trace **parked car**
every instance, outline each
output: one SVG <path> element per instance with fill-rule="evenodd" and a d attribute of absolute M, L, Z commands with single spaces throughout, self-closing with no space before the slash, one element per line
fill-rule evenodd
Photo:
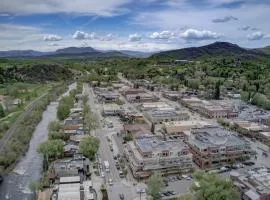
<path fill-rule="evenodd" d="M 145 193 L 146 192 L 145 188 L 136 188 L 137 193 Z"/>
<path fill-rule="evenodd" d="M 113 184 L 112 179 L 109 179 L 109 185 L 112 186 Z"/>
<path fill-rule="evenodd" d="M 191 177 L 187 175 L 182 175 L 182 177 L 186 180 L 191 180 Z"/>
<path fill-rule="evenodd" d="M 255 165 L 255 163 L 251 161 L 247 161 L 242 164 L 249 166 Z"/>
<path fill-rule="evenodd" d="M 120 199 L 123 200 L 124 200 L 124 194 L 120 193 L 122 194 L 119 194 Z"/>
<path fill-rule="evenodd" d="M 101 173 L 101 177 L 105 177 L 105 175 L 103 171 Z"/>

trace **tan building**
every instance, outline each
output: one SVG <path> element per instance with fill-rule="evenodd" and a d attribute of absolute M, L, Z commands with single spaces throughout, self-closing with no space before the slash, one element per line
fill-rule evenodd
<path fill-rule="evenodd" d="M 125 150 L 125 155 L 129 162 L 130 167 L 135 178 L 139 178 L 148 177 L 154 172 L 159 172 L 162 174 L 178 173 L 180 172 L 185 173 L 189 172 L 192 167 L 192 156 L 189 152 L 188 146 L 182 142 L 178 141 L 164 141 L 160 139 L 154 137 L 150 138 L 137 139 L 133 141 L 127 143 Z"/>
<path fill-rule="evenodd" d="M 163 127 L 164 133 L 168 136 L 173 136 L 184 140 L 188 138 L 190 134 L 190 130 L 193 128 L 201 128 L 209 126 L 211 126 L 211 124 L 205 121 L 190 120 L 188 121 L 177 121 L 165 122 L 163 123 Z"/>
<path fill-rule="evenodd" d="M 135 94 L 129 94 L 125 95 L 126 98 L 128 102 L 136 103 L 143 102 L 149 102 L 156 101 L 157 99 L 154 95 L 146 93 L 139 93 Z"/>
<path fill-rule="evenodd" d="M 121 109 L 119 105 L 112 103 L 110 104 L 103 104 L 103 109 L 102 114 L 106 116 L 113 115 L 111 116 L 118 115 L 119 115 L 122 109 Z"/>
<path fill-rule="evenodd" d="M 181 102 L 188 107 L 192 109 L 209 118 L 233 118 L 238 116 L 238 112 L 234 111 L 232 102 L 220 100 L 214 100 L 210 101 L 202 100 L 196 97 L 191 97 L 189 98 L 185 98 L 181 99 Z"/>
<path fill-rule="evenodd" d="M 188 144 L 193 155 L 193 161 L 202 169 L 208 169 L 215 168 L 236 162 L 242 161 L 249 158 L 252 152 L 250 144 L 241 138 L 229 131 L 218 127 L 206 127 L 204 128 L 196 128 L 191 130 L 190 136 L 188 140 Z"/>
<path fill-rule="evenodd" d="M 178 111 L 173 110 L 170 108 L 161 108 L 159 109 L 153 110 L 146 113 L 145 115 L 151 122 L 155 124 L 160 123 L 172 121 L 176 121 L 187 120 L 189 119 L 189 117 L 188 113 L 176 112 Z"/>
<path fill-rule="evenodd" d="M 156 109 L 165 108 L 170 108 L 171 106 L 164 102 L 160 101 L 158 102 L 148 102 L 142 103 L 142 104 L 138 106 L 140 110 L 145 111 Z M 173 108 L 172 108 L 173 110 L 175 109 Z"/>
<path fill-rule="evenodd" d="M 139 138 L 145 136 L 153 136 L 153 135 L 150 130 L 150 126 L 147 124 L 126 124 L 124 125 L 123 126 L 123 134 L 133 134 L 134 139 L 135 138 Z"/>

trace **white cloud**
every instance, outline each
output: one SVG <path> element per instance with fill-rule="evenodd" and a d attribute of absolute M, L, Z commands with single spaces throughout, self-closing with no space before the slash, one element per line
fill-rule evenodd
<path fill-rule="evenodd" d="M 138 41 L 140 41 L 142 39 L 141 35 L 140 35 L 137 33 L 133 34 L 130 34 L 129 37 L 129 41 L 133 42 Z"/>
<path fill-rule="evenodd" d="M 266 34 L 260 31 L 259 31 L 252 33 L 248 35 L 247 36 L 248 39 L 251 40 L 257 40 L 266 39 L 270 38 L 270 34 Z"/>
<path fill-rule="evenodd" d="M 188 40 L 207 40 L 216 39 L 220 38 L 220 35 L 214 32 L 206 30 L 187 29 L 186 31 L 180 34 L 180 37 L 185 39 Z"/>
<path fill-rule="evenodd" d="M 53 46 L 51 47 L 58 46 L 60 45 L 56 43 L 49 43 L 48 46 Z"/>
<path fill-rule="evenodd" d="M 10 14 L 6 13 L 0 13 L 0 17 L 10 17 Z"/>
<path fill-rule="evenodd" d="M 78 40 L 91 40 L 98 39 L 98 38 L 97 34 L 93 32 L 89 34 L 85 32 L 81 31 L 77 31 L 73 34 L 72 38 Z"/>
<path fill-rule="evenodd" d="M 21 1 L 15 0 L 10 0 L 6 1 L 2 0 L 0 2 L 0 12 L 11 13 L 18 15 L 38 14 L 41 13 L 45 14 L 52 13 L 72 13 L 76 14 L 77 13 L 89 15 L 110 16 L 120 14 L 127 11 L 121 8 L 124 4 L 131 2 L 131 0 L 108 0 L 104 1 L 96 0 L 78 0 L 74 1 L 60 0 L 25 0 Z"/>
<path fill-rule="evenodd" d="M 246 31 L 251 29 L 251 26 L 246 25 L 246 26 L 241 27 L 240 30 Z"/>
<path fill-rule="evenodd" d="M 57 35 L 49 34 L 51 35 L 47 35 L 43 37 L 43 40 L 46 41 L 58 41 L 62 40 L 62 37 L 61 37 Z"/>
<path fill-rule="evenodd" d="M 109 41 L 113 40 L 113 35 L 110 33 L 106 35 L 105 36 L 100 38 L 101 41 Z"/>
<path fill-rule="evenodd" d="M 175 37 L 176 34 L 174 32 L 168 31 L 164 31 L 160 32 L 156 32 L 152 33 L 149 37 L 153 39 L 169 39 Z"/>

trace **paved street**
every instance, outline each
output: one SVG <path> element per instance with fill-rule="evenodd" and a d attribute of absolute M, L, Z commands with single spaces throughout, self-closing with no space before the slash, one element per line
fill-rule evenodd
<path fill-rule="evenodd" d="M 145 188 L 145 184 L 140 183 L 139 186 L 134 186 L 138 184 L 133 178 L 131 174 L 129 173 L 126 178 L 120 178 L 119 173 L 115 165 L 115 161 L 113 157 L 119 153 L 121 156 L 123 153 L 123 145 L 120 138 L 118 138 L 117 133 L 121 131 L 122 126 L 119 118 L 115 117 L 103 117 L 101 114 L 102 108 L 102 104 L 98 104 L 95 98 L 92 88 L 85 84 L 84 85 L 84 94 L 88 94 L 89 99 L 88 103 L 93 113 L 97 118 L 100 123 L 98 128 L 90 134 L 92 134 L 100 139 L 100 146 L 98 154 L 102 165 L 101 171 L 104 172 L 105 176 L 104 178 L 93 175 L 93 183 L 94 187 L 98 186 L 96 189 L 98 192 L 102 183 L 107 185 L 109 200 L 115 200 L 119 199 L 119 194 L 123 193 L 125 197 L 125 200 L 130 200 L 139 199 L 139 194 L 136 193 L 136 187 Z M 104 165 L 104 161 L 108 161 L 110 166 L 110 172 L 105 172 Z M 106 125 L 107 122 L 111 122 L 115 126 L 112 128 L 108 128 Z M 111 140 L 113 148 L 113 153 L 110 149 L 110 143 L 107 139 L 107 135 Z M 112 179 L 114 185 L 110 186 L 109 184 L 109 179 Z M 145 199 L 145 195 L 141 195 L 141 200 Z M 101 199 L 101 195 L 99 193 L 98 199 Z M 94 183 L 98 181 L 98 184 Z"/>

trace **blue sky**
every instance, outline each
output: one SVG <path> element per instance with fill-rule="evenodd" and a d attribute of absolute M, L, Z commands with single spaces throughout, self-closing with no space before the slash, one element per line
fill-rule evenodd
<path fill-rule="evenodd" d="M 270 0 L 78 0 L 74 1 L 68 0 L 9 0 L 0 2 L 0 50 L 27 49 L 31 49 L 43 51 L 49 51 L 70 46 L 90 46 L 99 49 L 119 49 L 146 51 L 155 51 L 205 45 L 217 41 L 226 41 L 234 43 L 247 48 L 260 47 L 270 45 Z"/>

